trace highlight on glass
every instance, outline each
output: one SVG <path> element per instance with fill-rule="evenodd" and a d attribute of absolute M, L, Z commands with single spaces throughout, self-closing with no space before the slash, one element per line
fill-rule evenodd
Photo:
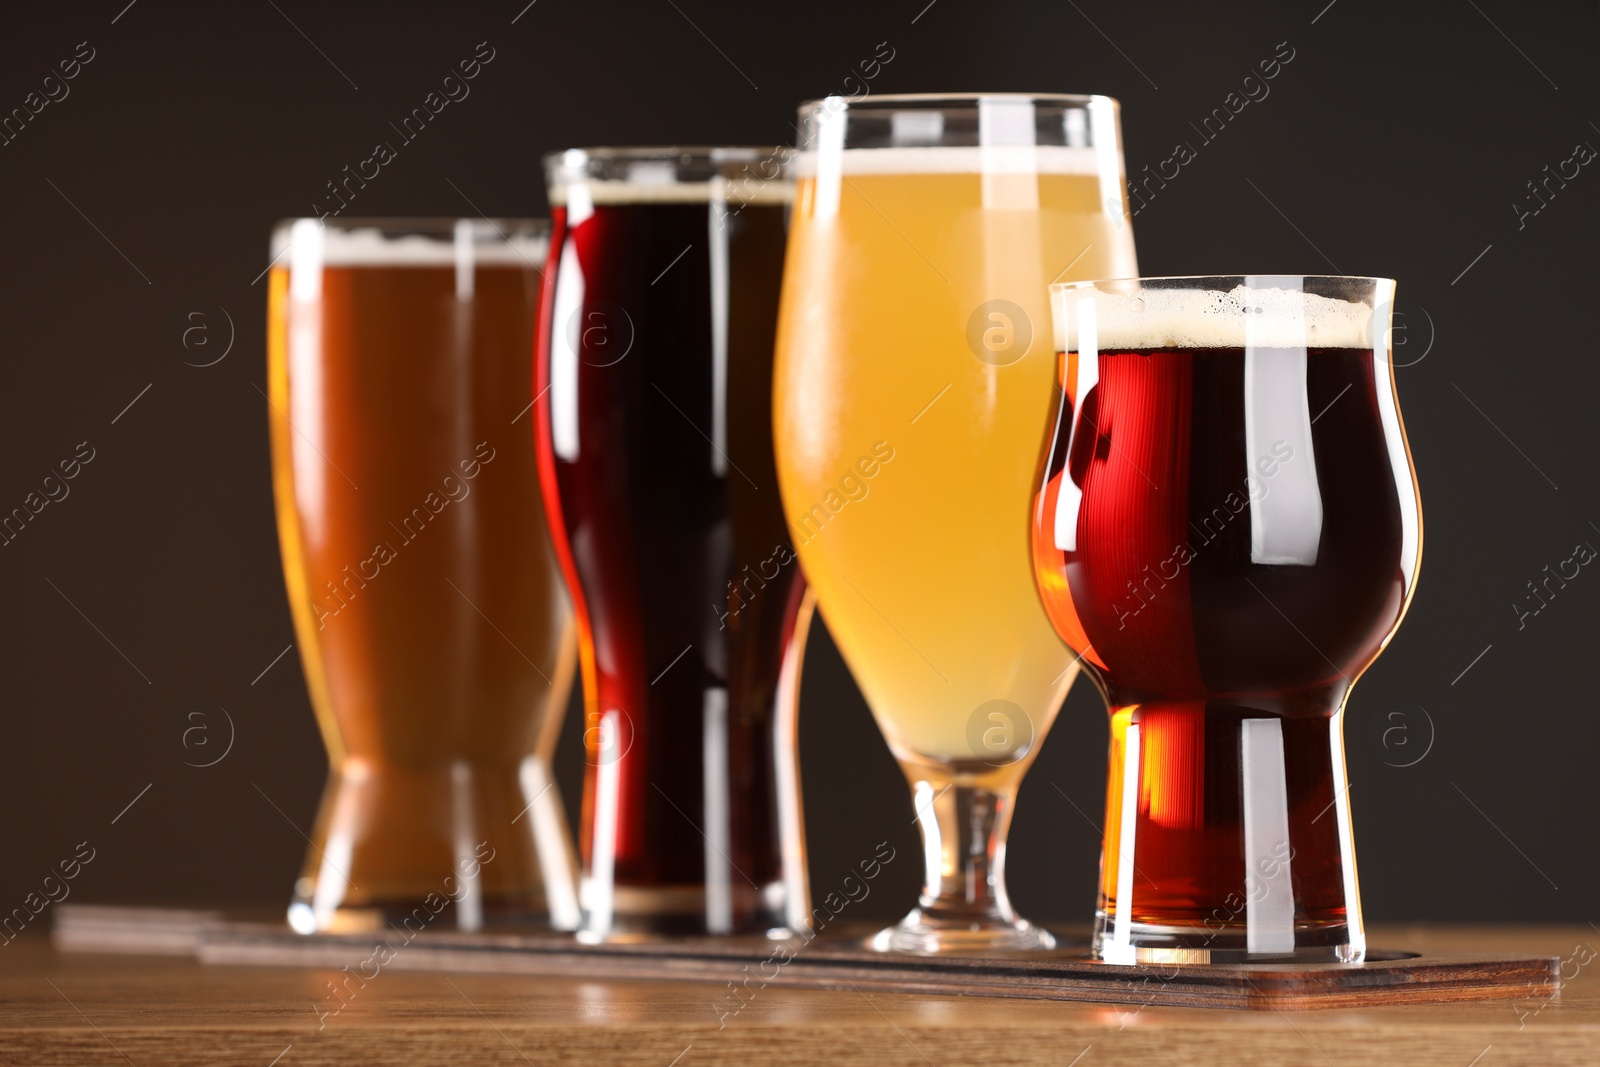
<path fill-rule="evenodd" d="M 801 106 L 799 150 L 788 168 L 798 181 L 784 277 L 773 400 L 778 472 L 790 532 L 827 624 L 911 787 L 925 858 L 925 886 L 913 911 L 873 941 L 879 949 L 922 952 L 1047 948 L 1053 937 L 1015 914 L 1005 888 L 1006 838 L 1017 790 L 1075 675 L 1074 656 L 1052 629 L 1035 588 L 1029 556 L 1028 514 L 1055 382 L 1046 289 L 1052 280 L 1137 272 L 1127 212 L 1117 103 L 1103 96 L 989 95 L 827 98 Z"/>
<path fill-rule="evenodd" d="M 531 390 L 531 347 L 548 225 L 531 220 L 301 219 L 276 228 L 269 291 L 268 393 L 275 497 L 284 570 L 301 661 L 331 763 L 330 777 L 288 918 L 297 932 L 379 930 L 388 922 L 470 931 L 498 921 L 573 929 L 577 923 L 575 859 L 549 765 L 574 672 L 576 634 L 536 486 L 535 452 L 525 417 Z"/>
<path fill-rule="evenodd" d="M 774 148 L 571 149 L 545 158 L 554 223 L 537 368 L 535 416 L 542 487 L 579 622 L 587 758 L 582 825 L 581 938 L 592 941 L 664 934 L 763 932 L 777 938 L 806 929 L 809 921 L 796 743 L 798 675 L 810 613 L 779 501 L 771 428 L 773 341 L 791 187 L 780 175 L 782 150 Z"/>
<path fill-rule="evenodd" d="M 1111 712 L 1111 748 L 1095 952 L 1109 962 L 1361 961 L 1365 953 L 1343 746 L 1343 712 L 1352 686 L 1394 635 L 1414 591 L 1422 538 L 1421 511 L 1389 361 L 1393 281 L 1350 277 L 1244 276 L 1103 281 L 1052 286 L 1061 401 L 1034 513 L 1034 560 L 1040 593 L 1053 625 L 1105 692 Z"/>

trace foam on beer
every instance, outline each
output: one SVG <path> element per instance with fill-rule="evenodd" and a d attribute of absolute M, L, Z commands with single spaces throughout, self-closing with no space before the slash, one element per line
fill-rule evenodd
<path fill-rule="evenodd" d="M 999 146 L 932 146 L 834 149 L 827 154 L 839 160 L 840 173 L 848 175 L 949 174 L 1049 174 L 1099 176 L 1101 158 L 1094 148 L 1057 145 L 1003 145 Z M 805 151 L 794 155 L 791 166 L 796 177 L 812 177 L 818 173 L 819 152 Z"/>
<path fill-rule="evenodd" d="M 455 266 L 458 262 L 458 248 L 448 234 L 430 238 L 420 235 L 391 236 L 376 228 L 344 228 L 322 227 L 320 231 L 320 263 L 328 267 L 353 266 L 389 267 L 412 266 Z M 471 262 L 480 265 L 530 265 L 542 268 L 548 249 L 547 235 L 507 234 L 503 239 L 487 221 L 471 225 Z M 275 263 L 288 266 L 292 224 L 280 226 L 273 236 L 272 247 Z"/>
<path fill-rule="evenodd" d="M 554 207 L 567 205 L 569 186 L 582 185 L 592 204 L 649 204 L 672 203 L 709 204 L 714 198 L 733 204 L 786 204 L 793 198 L 792 184 L 781 180 L 764 180 L 753 176 L 749 178 L 721 178 L 707 181 L 586 179 L 579 182 L 556 182 L 549 190 L 549 203 Z"/>
<path fill-rule="evenodd" d="M 1109 292 L 1096 288 L 1056 288 L 1051 291 L 1056 351 L 1078 351 L 1078 332 L 1083 316 L 1080 301 L 1093 300 L 1097 348 L 1099 352 L 1223 348 L 1371 348 L 1373 323 L 1387 320 L 1364 302 L 1351 302 L 1285 288 L 1251 288 L 1241 285 L 1229 291 L 1142 288 L 1134 292 Z"/>

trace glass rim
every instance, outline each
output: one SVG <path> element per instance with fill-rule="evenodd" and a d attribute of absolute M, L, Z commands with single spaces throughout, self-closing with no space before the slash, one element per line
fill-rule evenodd
<path fill-rule="evenodd" d="M 1258 274 L 1254 275 L 1189 275 L 1131 277 L 1051 283 L 1048 287 L 1052 331 L 1057 352 L 1077 351 L 1080 334 L 1101 350 L 1121 346 L 1129 349 L 1246 347 L 1297 348 L 1317 340 L 1317 347 L 1389 349 L 1388 331 L 1397 284 L 1394 279 L 1373 276 Z"/>
<path fill-rule="evenodd" d="M 794 151 L 790 147 L 778 145 L 665 145 L 661 146 L 602 146 L 574 147 L 547 152 L 540 159 L 547 171 L 575 171 L 589 161 L 634 161 L 707 164 L 756 162 L 782 153 Z"/>
<path fill-rule="evenodd" d="M 1183 275 L 1127 276 L 1051 283 L 1048 287 L 1049 292 L 1089 289 L 1108 284 L 1140 283 L 1227 282 L 1243 283 L 1251 279 L 1276 279 L 1297 278 L 1302 281 L 1333 282 L 1367 282 L 1393 286 L 1397 284 L 1394 278 L 1379 276 L 1278 273 L 1272 274 Z"/>
<path fill-rule="evenodd" d="M 303 226 L 312 225 L 318 235 L 318 262 L 324 265 L 417 265 L 417 255 L 430 262 L 464 243 L 475 249 L 474 256 L 493 258 L 506 249 L 525 261 L 528 254 L 542 255 L 553 233 L 549 219 L 526 217 L 493 218 L 483 217 L 415 216 L 411 217 L 333 216 L 278 219 L 269 232 L 268 249 L 272 265 L 287 264 L 286 257 Z"/>
<path fill-rule="evenodd" d="M 565 206 L 570 188 L 588 187 L 590 201 L 609 188 L 603 199 L 610 203 L 648 203 L 662 200 L 661 190 L 682 190 L 666 195 L 664 199 L 713 200 L 720 189 L 729 199 L 789 201 L 794 181 L 784 175 L 784 164 L 796 153 L 794 147 L 774 145 L 704 146 L 608 146 L 567 149 L 546 153 L 542 158 L 547 197 L 553 210 Z"/>
<path fill-rule="evenodd" d="M 1023 100 L 1070 109 L 1099 105 L 1120 109 L 1120 103 L 1116 98 L 1101 94 L 1038 93 L 1027 92 L 973 92 L 969 93 L 923 93 L 877 94 L 856 98 L 842 93 L 802 101 L 797 110 L 802 117 L 829 105 L 830 101 L 842 101 L 845 109 L 868 110 L 885 105 L 939 110 L 941 105 L 949 109 L 972 106 L 984 100 Z"/>
<path fill-rule="evenodd" d="M 452 238 L 460 222 L 486 227 L 499 234 L 512 229 L 527 235 L 528 230 L 550 232 L 549 219 L 530 217 L 480 217 L 459 216 L 329 216 L 319 218 L 315 216 L 285 217 L 277 219 L 271 228 L 274 233 L 302 222 L 320 223 L 326 229 L 345 230 L 369 229 L 410 236 L 424 236 L 435 233 Z"/>

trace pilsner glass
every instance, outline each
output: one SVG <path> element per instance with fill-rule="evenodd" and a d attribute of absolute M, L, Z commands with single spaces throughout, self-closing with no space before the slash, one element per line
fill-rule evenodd
<path fill-rule="evenodd" d="M 1062 401 L 1035 511 L 1035 560 L 1040 592 L 1057 629 L 1105 692 L 1111 712 L 1111 751 L 1095 952 L 1107 962 L 1220 962 L 1243 959 L 1360 961 L 1365 954 L 1342 741 L 1343 710 L 1352 685 L 1390 640 L 1412 596 L 1422 541 L 1420 508 L 1388 356 L 1394 282 L 1371 278 L 1250 276 L 1129 280 L 1053 286 Z"/>
<path fill-rule="evenodd" d="M 274 484 L 284 569 L 302 664 L 331 762 L 330 779 L 289 914 L 298 931 L 376 929 L 385 922 L 472 930 L 492 921 L 535 921 L 570 930 L 577 922 L 574 859 L 549 761 L 574 673 L 575 633 L 537 490 L 535 453 L 529 432 L 530 354 L 548 225 L 526 220 L 302 220 L 282 223 L 274 234 L 269 299 L 269 391 Z"/>
<path fill-rule="evenodd" d="M 774 472 L 770 410 L 774 329 L 791 186 L 780 178 L 779 150 L 768 148 L 575 149 L 545 157 L 554 222 L 537 368 L 535 420 L 546 506 L 579 621 L 588 762 L 581 829 L 583 941 L 675 933 L 795 933 L 808 922 L 796 746 L 795 698 L 805 634 L 804 583 L 787 540 Z"/>
<path fill-rule="evenodd" d="M 784 280 L 774 397 L 779 476 L 791 533 L 824 617 L 912 789 L 925 854 L 925 883 L 916 909 L 873 941 L 881 949 L 923 952 L 1047 947 L 1052 937 L 1014 914 L 1004 883 L 1005 842 L 1017 789 L 1075 674 L 1072 654 L 1051 629 L 1032 579 L 1027 515 L 1053 393 L 1047 286 L 1053 280 L 1135 272 L 1134 247 L 1126 212 L 1117 103 L 1107 97 L 999 95 L 828 98 L 802 105 L 795 206 Z"/>

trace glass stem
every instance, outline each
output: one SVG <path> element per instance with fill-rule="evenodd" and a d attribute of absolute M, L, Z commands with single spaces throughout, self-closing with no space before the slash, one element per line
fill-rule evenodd
<path fill-rule="evenodd" d="M 924 887 L 918 904 L 926 921 L 955 923 L 1008 924 L 1017 919 L 1007 896 L 1004 879 L 1005 842 L 1011 818 L 1017 785 L 994 789 L 928 775 L 923 768 L 908 769 L 924 850 L 925 871 Z"/>

